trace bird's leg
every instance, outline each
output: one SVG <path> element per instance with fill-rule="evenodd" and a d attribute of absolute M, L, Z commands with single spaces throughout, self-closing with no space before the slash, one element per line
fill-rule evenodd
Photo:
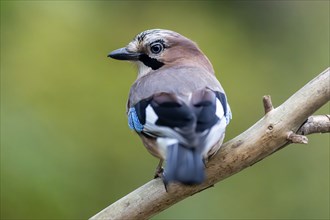
<path fill-rule="evenodd" d="M 164 160 L 162 159 L 160 159 L 160 160 L 156 168 L 156 169 L 155 173 L 154 178 L 161 178 L 163 182 L 166 192 L 168 192 L 167 183 L 165 179 L 163 171 L 164 171 L 164 170 L 162 166 Z"/>
<path fill-rule="evenodd" d="M 164 160 L 162 159 L 160 159 L 160 160 L 156 168 L 156 169 L 155 173 L 154 178 L 159 178 L 157 177 L 163 178 L 163 169 L 162 165 Z"/>

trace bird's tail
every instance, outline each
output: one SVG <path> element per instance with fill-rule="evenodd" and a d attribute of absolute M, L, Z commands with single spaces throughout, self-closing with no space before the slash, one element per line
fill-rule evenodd
<path fill-rule="evenodd" d="M 190 185 L 199 184 L 203 182 L 205 178 L 205 173 L 204 168 L 205 168 L 203 160 L 201 153 L 194 148 L 187 148 L 180 144 L 174 144 L 167 147 L 167 156 L 166 165 L 164 173 L 165 183 L 166 184 L 170 182 L 179 182 L 186 185 Z"/>

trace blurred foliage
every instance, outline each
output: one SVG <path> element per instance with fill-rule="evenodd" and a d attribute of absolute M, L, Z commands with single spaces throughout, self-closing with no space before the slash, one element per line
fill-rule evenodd
<path fill-rule="evenodd" d="M 234 137 L 246 129 L 263 116 L 261 97 L 270 93 L 275 106 L 280 104 L 329 65 L 329 1 L 116 1 L 1 1 L 1 219 L 86 219 L 152 178 L 157 160 L 147 153 L 137 136 L 128 129 L 125 108 L 128 91 L 136 76 L 134 67 L 129 64 L 108 59 L 106 55 L 112 50 L 124 46 L 138 33 L 146 29 L 159 28 L 174 30 L 196 41 L 212 62 L 219 78 L 227 93 L 233 113 L 233 120 L 228 128 L 226 140 Z M 187 199 L 154 217 L 154 219 L 239 219 L 246 218 L 259 219 L 329 219 L 329 134 L 309 136 L 309 145 L 291 145 L 259 163 L 231 177 L 212 188 Z M 329 113 L 329 104 L 318 111 L 319 115 Z"/>

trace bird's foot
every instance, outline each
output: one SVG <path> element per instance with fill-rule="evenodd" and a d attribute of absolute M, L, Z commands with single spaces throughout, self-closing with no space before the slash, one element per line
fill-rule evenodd
<path fill-rule="evenodd" d="M 155 172 L 154 176 L 155 180 L 157 178 L 163 178 L 163 174 L 164 170 L 163 167 L 157 167 Z"/>
<path fill-rule="evenodd" d="M 160 160 L 156 168 L 156 169 L 155 173 L 154 178 L 158 178 L 158 177 L 162 178 L 163 172 L 164 170 L 162 166 L 163 162 L 163 159 L 160 159 Z"/>

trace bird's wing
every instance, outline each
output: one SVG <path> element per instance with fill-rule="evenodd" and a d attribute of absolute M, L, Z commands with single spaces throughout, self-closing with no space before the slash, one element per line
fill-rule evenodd
<path fill-rule="evenodd" d="M 229 106 L 223 93 L 213 91 L 206 88 L 205 89 L 194 92 L 189 105 L 178 98 L 175 94 L 167 93 L 158 93 L 149 98 L 142 100 L 129 109 L 128 115 L 130 128 L 138 132 L 141 132 L 152 137 L 169 140 L 176 140 L 180 143 L 189 148 L 204 149 L 208 149 L 214 145 L 219 140 L 223 134 L 226 126 L 231 118 Z M 198 147 L 203 145 L 203 148 Z"/>
<path fill-rule="evenodd" d="M 134 83 L 131 89 L 128 105 L 128 115 L 130 128 L 140 133 L 156 138 L 160 145 L 165 146 L 177 142 L 187 147 L 199 149 L 205 155 L 214 144 L 223 139 L 225 128 L 231 118 L 231 114 L 225 93 L 214 75 L 200 69 L 192 68 L 176 68 L 172 70 L 167 68 L 166 71 L 158 71 L 140 78 Z"/>

